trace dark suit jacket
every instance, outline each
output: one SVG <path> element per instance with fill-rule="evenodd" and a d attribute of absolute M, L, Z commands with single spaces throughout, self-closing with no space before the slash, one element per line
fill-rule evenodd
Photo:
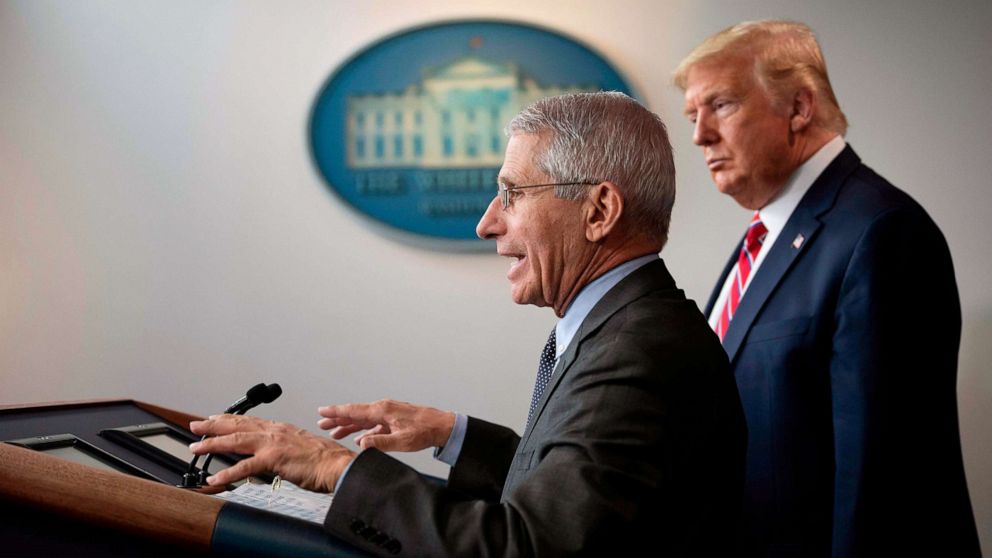
<path fill-rule="evenodd" d="M 978 556 L 978 542 L 963 471 L 956 402 L 956 371 L 961 322 L 959 301 L 949 249 L 939 229 L 915 201 L 866 167 L 849 146 L 824 170 L 800 202 L 748 287 L 723 340 L 740 391 L 749 430 L 747 460 L 744 543 L 747 554 L 775 556 L 887 556 L 905 555 Z M 737 256 L 738 245 L 708 303 L 707 316 Z"/>
<path fill-rule="evenodd" d="M 645 265 L 614 286 L 590 312 L 563 356 L 528 428 L 521 438 L 508 429 L 471 418 L 463 449 L 445 487 L 430 482 L 400 462 L 372 449 L 360 453 L 336 494 L 325 522 L 327 529 L 363 549 L 386 556 L 392 550 L 408 556 L 557 556 L 579 554 L 606 556 L 645 548 L 649 554 L 672 556 L 707 554 L 732 541 L 732 525 L 739 509 L 746 439 L 742 413 L 725 354 L 693 302 L 685 299 L 661 261 Z"/>

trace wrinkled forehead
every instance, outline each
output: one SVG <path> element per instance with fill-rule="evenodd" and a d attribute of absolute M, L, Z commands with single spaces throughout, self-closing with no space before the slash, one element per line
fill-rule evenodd
<path fill-rule="evenodd" d="M 731 94 L 742 95 L 753 89 L 758 84 L 755 72 L 755 63 L 752 59 L 738 55 L 715 55 L 699 61 L 690 68 L 686 76 L 686 88 L 684 94 L 687 107 L 691 104 L 711 101 L 713 96 L 721 94 Z"/>
<path fill-rule="evenodd" d="M 544 173 L 539 166 L 539 159 L 545 152 L 549 138 L 548 134 L 540 134 L 520 132 L 511 133 L 507 146 L 502 166 L 500 170 L 498 180 L 503 183 L 512 185 L 521 183 L 525 181 L 543 177 Z"/>

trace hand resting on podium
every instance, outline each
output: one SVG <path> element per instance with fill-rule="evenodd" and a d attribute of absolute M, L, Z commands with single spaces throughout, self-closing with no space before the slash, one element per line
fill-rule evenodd
<path fill-rule="evenodd" d="M 320 492 L 333 492 L 339 478 L 357 454 L 332 440 L 326 439 L 291 424 L 266 420 L 256 417 L 225 414 L 190 423 L 190 431 L 208 438 L 190 445 L 194 454 L 219 453 L 233 453 L 251 456 L 207 478 L 208 484 L 222 486 L 254 475 L 273 473 L 305 489 Z M 434 446 L 442 446 L 447 442 L 455 421 L 454 413 L 397 401 L 383 400 L 377 402 L 327 406 L 317 409 L 322 417 L 317 424 L 336 440 L 364 430 L 354 441 L 364 450 L 373 447 L 383 451 L 416 451 Z"/>

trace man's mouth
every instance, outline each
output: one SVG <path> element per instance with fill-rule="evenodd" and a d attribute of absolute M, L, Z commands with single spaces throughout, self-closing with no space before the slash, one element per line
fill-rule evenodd
<path fill-rule="evenodd" d="M 526 255 L 519 254 L 501 253 L 500 255 L 508 258 L 512 258 L 511 265 L 507 273 L 507 278 L 512 280 L 514 275 L 522 268 L 526 259 Z"/>
<path fill-rule="evenodd" d="M 709 157 L 706 162 L 708 167 L 712 172 L 718 170 L 724 166 L 724 165 L 729 159 L 725 157 Z"/>

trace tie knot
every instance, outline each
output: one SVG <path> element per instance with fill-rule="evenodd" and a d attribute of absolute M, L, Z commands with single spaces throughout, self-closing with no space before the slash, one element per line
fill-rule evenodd
<path fill-rule="evenodd" d="M 768 231 L 756 213 L 747 230 L 745 243 L 749 252 L 760 246 L 763 243 Z"/>

